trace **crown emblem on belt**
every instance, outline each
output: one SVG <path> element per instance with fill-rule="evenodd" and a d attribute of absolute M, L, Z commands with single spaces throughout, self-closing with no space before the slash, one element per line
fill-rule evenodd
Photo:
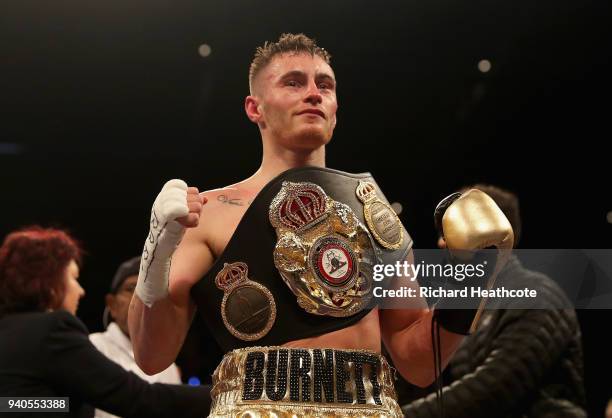
<path fill-rule="evenodd" d="M 315 184 L 309 183 L 299 183 L 283 182 L 283 188 L 273 201 L 270 208 L 270 218 L 272 223 L 275 228 L 282 226 L 295 231 L 320 221 L 327 213 L 329 205 L 326 195 L 322 188 Z"/>
<path fill-rule="evenodd" d="M 246 281 L 247 279 L 248 267 L 246 263 L 240 262 L 236 262 L 230 264 L 226 263 L 221 271 L 217 275 L 215 279 L 215 284 L 220 290 L 224 290 L 228 288 L 232 285 L 240 281 Z"/>
<path fill-rule="evenodd" d="M 371 182 L 360 181 L 356 190 L 356 193 L 361 202 L 367 202 L 376 198 L 376 190 L 374 186 Z"/>

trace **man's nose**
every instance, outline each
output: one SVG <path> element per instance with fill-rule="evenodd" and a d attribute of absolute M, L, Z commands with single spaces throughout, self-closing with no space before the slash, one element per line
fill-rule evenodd
<path fill-rule="evenodd" d="M 313 105 L 321 104 L 322 100 L 322 96 L 317 85 L 314 81 L 309 82 L 308 85 L 307 94 L 305 100 L 307 102 Z"/>

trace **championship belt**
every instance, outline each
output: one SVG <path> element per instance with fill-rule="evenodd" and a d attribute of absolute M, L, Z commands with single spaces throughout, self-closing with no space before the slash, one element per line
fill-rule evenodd
<path fill-rule="evenodd" d="M 316 184 L 308 182 L 295 183 L 291 182 L 283 182 L 282 187 L 270 206 L 269 219 L 276 231 L 278 239 L 274 252 L 274 263 L 284 281 L 296 296 L 298 305 L 312 314 L 344 317 L 352 315 L 364 308 L 372 297 L 372 275 L 373 265 L 378 263 L 371 237 L 368 231 L 360 222 L 350 207 L 329 197 L 321 187 Z"/>
<path fill-rule="evenodd" d="M 269 346 L 281 345 L 287 342 L 312 337 L 347 327 L 359 321 L 374 307 L 373 288 L 373 266 L 378 263 L 391 264 L 405 260 L 412 245 L 411 239 L 370 174 L 352 174 L 321 167 L 302 167 L 285 171 L 264 186 L 245 213 L 225 249 L 205 276 L 192 287 L 191 294 L 203 319 L 224 352 L 255 344 Z"/>

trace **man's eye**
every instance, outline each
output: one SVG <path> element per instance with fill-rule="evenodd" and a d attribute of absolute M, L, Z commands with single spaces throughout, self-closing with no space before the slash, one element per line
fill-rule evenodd
<path fill-rule="evenodd" d="M 288 80 L 286 83 L 287 86 L 294 87 L 298 87 L 299 85 L 299 83 L 295 80 Z"/>
<path fill-rule="evenodd" d="M 319 86 L 320 89 L 329 89 L 330 87 L 331 86 L 327 83 L 320 83 Z"/>

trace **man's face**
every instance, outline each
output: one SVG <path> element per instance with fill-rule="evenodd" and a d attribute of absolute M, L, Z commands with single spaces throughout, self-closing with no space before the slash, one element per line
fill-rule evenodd
<path fill-rule="evenodd" d="M 248 116 L 258 124 L 263 131 L 267 130 L 268 135 L 286 148 L 296 150 L 312 150 L 330 142 L 336 123 L 337 100 L 335 76 L 330 66 L 319 56 L 306 53 L 282 54 L 275 57 L 257 76 L 253 83 L 253 97 L 257 106 L 257 117 Z"/>
<path fill-rule="evenodd" d="M 115 294 L 108 294 L 106 297 L 106 303 L 110 311 L 111 316 L 115 322 L 124 333 L 129 337 L 129 331 L 127 323 L 128 309 L 139 276 L 135 275 L 125 279 Z"/>

